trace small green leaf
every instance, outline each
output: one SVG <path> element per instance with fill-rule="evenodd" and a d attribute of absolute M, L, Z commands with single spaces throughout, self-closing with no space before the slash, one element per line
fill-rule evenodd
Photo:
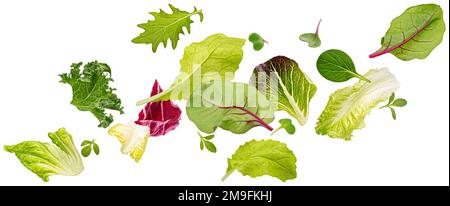
<path fill-rule="evenodd" d="M 248 40 L 251 42 L 261 41 L 263 38 L 257 33 L 252 33 L 251 35 L 250 33 Z"/>
<path fill-rule="evenodd" d="M 214 138 L 216 136 L 214 135 L 210 135 L 203 137 L 203 139 L 208 140 L 210 140 Z"/>
<path fill-rule="evenodd" d="M 264 46 L 264 42 L 262 41 L 257 41 L 253 43 L 253 49 L 256 51 L 260 51 Z"/>
<path fill-rule="evenodd" d="M 307 33 L 300 35 L 299 39 L 302 41 L 307 42 L 309 47 L 314 48 L 316 48 L 320 46 L 321 44 L 321 40 L 319 36 L 319 29 L 321 22 L 321 20 L 320 20 L 317 26 L 316 31 L 315 33 Z"/>
<path fill-rule="evenodd" d="M 99 155 L 100 150 L 99 147 L 96 143 L 93 143 L 93 149 L 96 155 Z"/>
<path fill-rule="evenodd" d="M 83 157 L 88 157 L 90 155 L 91 151 L 91 147 L 89 146 L 85 146 L 84 148 L 83 146 L 81 153 Z"/>
<path fill-rule="evenodd" d="M 296 130 L 294 125 L 289 125 L 285 127 L 285 129 L 288 134 L 293 135 L 294 134 Z"/>
<path fill-rule="evenodd" d="M 87 140 L 84 140 L 81 145 L 81 146 L 85 146 L 91 144 L 91 141 Z"/>
<path fill-rule="evenodd" d="M 204 143 L 202 139 L 200 142 L 200 149 L 203 150 L 204 148 Z"/>
<path fill-rule="evenodd" d="M 214 144 L 213 143 L 208 141 L 204 141 L 206 147 L 208 151 L 213 152 L 211 153 L 216 153 L 217 150 Z"/>
<path fill-rule="evenodd" d="M 354 77 L 356 77 L 360 79 L 370 83 L 370 80 L 356 72 L 355 66 L 351 58 L 344 52 L 340 50 L 335 49 L 331 49 L 324 52 L 320 55 L 317 61 L 316 65 L 319 72 L 322 76 L 328 80 L 335 82 L 344 82 Z"/>
<path fill-rule="evenodd" d="M 253 46 L 254 50 L 258 51 L 262 49 L 263 48 L 265 43 L 267 43 L 268 42 L 264 40 L 260 35 L 256 33 L 251 33 L 248 39 L 248 40 L 253 43 Z"/>
<path fill-rule="evenodd" d="M 403 107 L 407 105 L 407 101 L 406 99 L 398 98 L 400 99 L 396 99 L 391 105 L 392 106 L 399 107 Z"/>
<path fill-rule="evenodd" d="M 392 103 L 395 99 L 395 93 L 392 93 L 389 99 L 388 105 Z"/>
<path fill-rule="evenodd" d="M 309 47 L 314 48 L 316 48 L 320 46 L 321 45 L 321 41 L 319 37 L 313 33 L 306 33 L 301 35 L 300 35 L 299 39 L 302 41 L 307 42 Z"/>
<path fill-rule="evenodd" d="M 395 110 L 393 108 L 389 107 L 390 108 L 393 119 L 396 120 L 397 117 L 396 114 Z"/>
<path fill-rule="evenodd" d="M 275 133 L 281 129 L 284 129 L 287 133 L 291 135 L 295 133 L 296 130 L 294 125 L 293 125 L 291 120 L 289 119 L 282 119 L 280 120 L 279 121 L 280 125 L 281 124 L 279 128 L 274 131 L 271 135 L 275 134 Z"/>

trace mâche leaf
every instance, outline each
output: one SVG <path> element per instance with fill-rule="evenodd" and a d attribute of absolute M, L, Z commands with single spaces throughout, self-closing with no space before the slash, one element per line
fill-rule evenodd
<path fill-rule="evenodd" d="M 222 178 L 222 182 L 229 177 L 234 171 L 238 171 L 244 175 L 249 176 L 253 178 L 265 175 L 268 175 L 279 179 L 284 182 L 287 180 L 295 179 L 297 177 L 296 166 L 296 157 L 292 151 L 287 146 L 287 145 L 278 141 L 270 140 L 261 140 L 259 141 L 253 140 L 240 146 L 228 161 L 228 167 L 225 176 Z"/>
<path fill-rule="evenodd" d="M 56 175 L 71 176 L 75 176 L 81 173 L 84 169 L 83 163 L 81 157 L 76 148 L 71 135 L 63 128 L 61 128 L 55 132 L 47 134 L 54 144 L 35 141 L 26 141 L 16 145 L 4 146 L 5 151 L 16 154 L 16 156 L 26 168 L 40 177 L 43 181 L 48 182 L 49 180 L 49 176 Z"/>
<path fill-rule="evenodd" d="M 390 53 L 402 60 L 406 61 L 414 59 L 425 59 L 442 41 L 446 28 L 443 17 L 443 13 L 441 7 L 435 4 L 423 4 L 408 8 L 404 13 L 392 20 L 390 27 L 381 41 L 381 48 L 377 51 L 368 57 L 373 58 L 389 53 Z"/>
<path fill-rule="evenodd" d="M 261 126 L 271 131 L 272 127 L 268 124 L 273 120 L 274 113 L 270 102 L 255 88 L 247 84 L 242 83 L 224 82 L 220 82 L 206 85 L 203 85 L 196 90 L 189 100 L 186 109 L 188 118 L 193 121 L 200 131 L 209 134 L 213 133 L 219 127 L 225 130 L 238 134 L 242 134 L 257 126 Z"/>
<path fill-rule="evenodd" d="M 315 94 L 316 90 L 316 86 L 314 84 L 303 71 L 301 71 L 297 63 L 293 60 L 284 56 L 277 56 L 264 63 L 257 66 L 254 70 L 250 82 L 251 85 L 255 87 L 267 97 L 275 106 L 274 106 L 278 111 L 282 110 L 285 111 L 298 121 L 299 125 L 303 125 L 307 122 L 309 111 L 309 103 Z"/>
<path fill-rule="evenodd" d="M 357 73 L 355 66 L 351 58 L 344 52 L 340 50 L 335 49 L 331 49 L 324 52 L 320 55 L 317 61 L 316 65 L 319 72 L 322 76 L 328 80 L 335 82 L 344 82 L 354 77 L 358 78 L 365 81 L 370 82 L 367 78 Z"/>
<path fill-rule="evenodd" d="M 228 80 L 232 80 L 234 72 L 239 68 L 239 65 L 243 57 L 243 52 L 242 48 L 245 43 L 244 39 L 229 37 L 222 34 L 215 34 L 198 43 L 194 43 L 185 48 L 183 59 L 180 61 L 181 69 L 180 73 L 170 88 L 156 95 L 138 102 L 137 105 L 141 105 L 150 102 L 172 100 L 188 99 L 192 95 L 192 91 L 204 82 L 208 82 L 215 79 L 225 79 L 226 73 L 227 75 Z"/>
<path fill-rule="evenodd" d="M 185 34 L 183 28 L 186 28 L 187 32 L 190 33 L 190 26 L 193 22 L 190 18 L 195 15 L 199 15 L 201 21 L 203 21 L 203 15 L 202 11 L 194 7 L 194 11 L 190 13 L 179 9 L 169 4 L 170 9 L 172 10 L 172 14 L 169 14 L 160 9 L 160 13 L 156 12 L 149 13 L 154 17 L 154 21 L 148 21 L 147 23 L 139 24 L 139 27 L 145 30 L 145 31 L 131 41 L 135 43 L 152 44 L 152 51 L 156 52 L 159 45 L 162 42 L 165 48 L 169 39 L 170 39 L 172 44 L 172 48 L 175 49 L 179 40 L 179 34 Z"/>
<path fill-rule="evenodd" d="M 83 70 L 80 69 L 83 63 L 72 64 L 70 73 L 59 74 L 62 83 L 71 85 L 73 94 L 71 104 L 77 107 L 78 110 L 91 112 L 101 123 L 97 127 L 107 128 L 113 121 L 113 116 L 110 114 L 106 114 L 105 110 L 114 110 L 118 111 L 122 114 L 124 113 L 123 108 L 121 105 L 121 101 L 114 92 L 116 90 L 110 87 L 109 83 L 113 81 L 111 77 L 111 68 L 106 64 L 95 61 L 85 65 Z"/>
<path fill-rule="evenodd" d="M 351 140 L 352 134 L 354 130 L 363 128 L 365 127 L 364 118 L 370 113 L 371 109 L 377 106 L 381 102 L 388 100 L 391 94 L 401 86 L 394 75 L 386 69 L 372 69 L 363 76 L 371 81 L 371 83 L 361 80 L 359 82 L 352 86 L 337 90 L 330 97 L 326 107 L 320 116 L 317 123 L 316 128 L 317 134 L 324 135 L 334 138 L 338 138 L 346 140 Z"/>

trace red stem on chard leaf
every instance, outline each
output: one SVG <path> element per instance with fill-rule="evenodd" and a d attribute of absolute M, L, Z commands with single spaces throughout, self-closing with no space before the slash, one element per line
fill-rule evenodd
<path fill-rule="evenodd" d="M 319 34 L 319 30 L 322 19 L 320 19 L 316 28 L 315 36 L 316 35 L 318 38 Z"/>
<path fill-rule="evenodd" d="M 259 117 L 255 114 L 244 107 L 234 106 L 229 106 L 227 107 L 220 107 L 218 108 L 225 109 L 238 109 L 242 111 L 246 114 L 251 116 L 251 117 L 255 119 L 254 121 L 258 122 L 261 125 L 270 131 L 274 130 L 273 129 L 272 127 Z M 248 121 L 247 123 L 249 123 Z"/>
<path fill-rule="evenodd" d="M 410 37 L 406 38 L 400 43 L 390 48 L 389 49 L 390 43 L 391 39 L 392 41 L 392 35 L 391 38 L 388 44 L 385 49 L 381 50 L 369 55 L 370 58 L 374 58 L 382 55 L 388 53 L 393 52 L 391 51 L 395 50 L 399 48 L 404 49 L 406 48 L 402 48 L 403 45 L 414 39 L 419 33 L 425 29 L 425 28 L 430 22 L 434 15 L 431 15 L 426 21 L 420 28 L 416 28 L 416 30 Z"/>

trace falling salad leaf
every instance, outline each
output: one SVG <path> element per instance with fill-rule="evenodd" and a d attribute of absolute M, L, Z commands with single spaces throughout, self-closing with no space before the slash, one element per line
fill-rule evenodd
<path fill-rule="evenodd" d="M 165 48 L 169 39 L 170 39 L 172 44 L 172 48 L 175 49 L 178 43 L 180 34 L 185 34 L 183 28 L 186 28 L 187 32 L 190 33 L 191 29 L 190 25 L 194 22 L 190 18 L 195 15 L 199 15 L 201 23 L 203 20 L 203 15 L 202 11 L 194 7 L 194 11 L 190 13 L 179 9 L 170 4 L 169 5 L 170 9 L 172 10 L 172 14 L 167 13 L 161 9 L 159 13 L 157 12 L 152 12 L 150 13 L 154 18 L 153 22 L 149 20 L 147 23 L 140 24 L 137 26 L 145 30 L 145 31 L 131 41 L 135 43 L 152 44 L 152 51 L 156 52 L 158 47 L 160 43 L 162 43 Z"/>
<path fill-rule="evenodd" d="M 83 163 L 80 155 L 73 141 L 71 134 L 66 131 L 66 129 L 62 128 L 53 133 L 47 133 L 53 144 L 34 141 L 27 141 L 14 145 L 5 145 L 4 147 L 5 151 L 16 154 L 15 155 L 25 167 L 38 176 L 45 182 L 49 182 L 49 176 L 55 175 L 74 176 L 79 175 L 84 169 Z"/>
<path fill-rule="evenodd" d="M 321 40 L 319 36 L 319 28 L 322 20 L 319 20 L 319 22 L 316 28 L 316 29 L 315 33 L 307 33 L 300 35 L 299 39 L 302 41 L 307 42 L 309 47 L 314 48 L 320 47 L 321 43 Z"/>
<path fill-rule="evenodd" d="M 395 93 L 392 93 L 387 104 L 379 108 L 381 109 L 385 108 L 389 108 L 391 112 L 391 114 L 394 120 L 398 119 L 397 118 L 397 114 L 394 108 L 395 107 L 403 107 L 407 105 L 407 100 L 402 98 L 395 99 Z"/>
<path fill-rule="evenodd" d="M 295 179 L 297 177 L 296 166 L 296 162 L 297 160 L 295 155 L 287 146 L 287 145 L 278 141 L 270 140 L 261 140 L 259 141 L 253 140 L 240 146 L 228 161 L 228 167 L 225 175 L 222 179 L 224 182 L 234 171 L 238 171 L 245 175 L 253 178 L 265 175 L 268 175 L 279 179 L 284 182 L 287 180 Z"/>
<path fill-rule="evenodd" d="M 323 77 L 331 81 L 336 82 L 344 82 L 350 79 L 355 77 L 370 83 L 370 80 L 363 76 L 357 73 L 355 66 L 351 58 L 344 52 L 340 50 L 335 49 L 331 49 L 324 52 L 320 55 L 317 61 L 316 65 L 319 72 Z"/>
<path fill-rule="evenodd" d="M 390 27 L 382 39 L 380 49 L 369 56 L 371 59 L 385 54 L 390 53 L 402 60 L 407 61 L 414 59 L 425 59 L 442 41 L 446 28 L 443 16 L 443 12 L 440 6 L 435 4 L 423 4 L 408 8 L 404 13 L 392 20 Z"/>
<path fill-rule="evenodd" d="M 293 125 L 291 120 L 289 119 L 281 119 L 280 121 L 279 119 L 279 123 L 282 124 L 276 129 L 272 132 L 271 136 L 272 136 L 277 132 L 282 129 L 284 129 L 287 133 L 291 135 L 295 133 L 296 130 L 294 125 Z"/>
<path fill-rule="evenodd" d="M 124 113 L 123 108 L 121 105 L 121 101 L 114 92 L 116 90 L 110 87 L 109 83 L 113 81 L 111 77 L 111 69 L 107 64 L 96 62 L 91 62 L 85 65 L 83 70 L 80 69 L 83 63 L 72 64 L 70 73 L 59 74 L 62 83 L 71 85 L 73 94 L 71 104 L 77 107 L 78 110 L 91 112 L 101 123 L 97 127 L 106 128 L 113 122 L 113 116 L 110 114 L 106 114 L 105 110 L 114 110 L 118 111 L 122 114 Z"/>
<path fill-rule="evenodd" d="M 150 131 L 150 136 L 153 137 L 164 135 L 173 130 L 178 126 L 181 118 L 181 109 L 171 101 L 169 100 L 167 101 L 151 102 L 146 105 L 139 114 L 139 117 L 137 121 L 135 121 L 136 124 L 149 127 Z M 150 97 L 151 96 L 154 96 L 162 92 L 163 92 L 157 80 L 155 80 Z"/>

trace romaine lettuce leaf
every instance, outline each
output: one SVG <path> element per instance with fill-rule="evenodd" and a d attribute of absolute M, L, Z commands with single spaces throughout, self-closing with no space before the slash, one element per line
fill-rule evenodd
<path fill-rule="evenodd" d="M 327 105 L 318 120 L 316 127 L 317 134 L 323 135 L 327 135 L 333 138 L 340 138 L 346 140 L 351 140 L 353 130 L 364 128 L 364 117 L 369 114 L 372 108 L 376 107 L 379 103 L 388 100 L 391 94 L 397 90 L 400 86 L 400 84 L 392 73 L 386 68 L 383 69 L 374 69 L 365 74 L 364 77 L 370 80 L 371 83 L 361 80 L 359 82 L 352 86 L 337 90 L 330 97 Z"/>
<path fill-rule="evenodd" d="M 81 173 L 84 169 L 81 157 L 75 146 L 71 135 L 63 128 L 62 128 L 54 133 L 47 134 L 54 144 L 38 142 L 39 141 L 27 141 L 14 145 L 9 146 L 5 145 L 4 148 L 7 152 L 14 153 L 24 166 L 37 175 L 44 181 L 48 182 L 51 175 L 75 176 Z"/>

